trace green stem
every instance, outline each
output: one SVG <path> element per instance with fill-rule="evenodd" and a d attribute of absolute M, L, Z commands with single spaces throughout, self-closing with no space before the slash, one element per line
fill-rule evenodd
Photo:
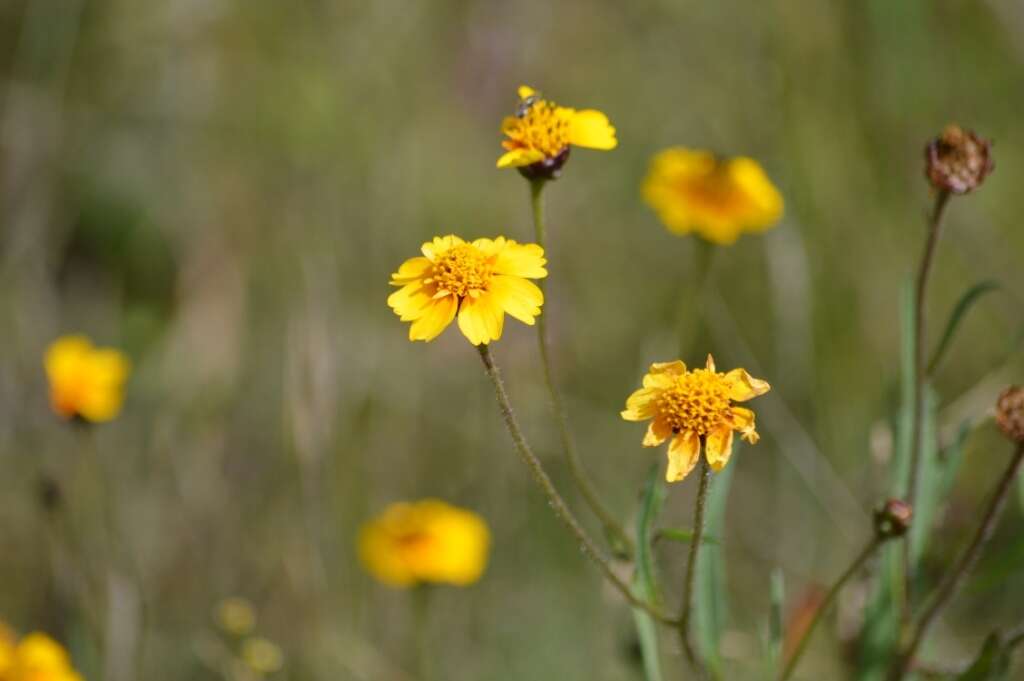
<path fill-rule="evenodd" d="M 526 440 L 516 418 L 502 379 L 487 345 L 478 345 L 478 350 L 486 372 L 492 383 L 503 419 L 518 454 L 545 495 L 555 513 L 579 543 L 581 549 L 597 566 L 603 575 L 623 596 L 633 606 L 641 608 L 663 623 L 678 624 L 677 620 L 671 618 L 651 604 L 635 596 L 630 588 L 614 571 L 609 561 L 601 554 L 592 538 L 584 530 L 554 486 L 539 460 L 535 455 Z"/>
<path fill-rule="evenodd" d="M 680 340 L 680 356 L 687 357 L 691 352 L 706 345 L 708 337 L 706 320 L 704 319 L 707 296 L 703 294 L 710 281 L 711 266 L 714 258 L 715 246 L 703 238 L 695 237 L 693 271 L 684 273 L 685 279 L 681 285 L 682 293 L 680 300 L 678 336 Z M 696 326 L 695 332 L 689 330 Z"/>
<path fill-rule="evenodd" d="M 1001 478 L 993 494 L 970 543 L 945 576 L 929 600 L 927 605 L 918 620 L 909 644 L 898 658 L 889 677 L 891 681 L 899 681 L 909 672 L 917 652 L 926 637 L 931 626 L 941 612 L 955 595 L 976 564 L 983 550 L 991 538 L 1003 510 L 1010 491 L 1024 461 L 1024 442 L 1018 445 L 1007 469 Z"/>
<path fill-rule="evenodd" d="M 832 586 L 815 612 L 811 621 L 804 631 L 786 665 L 779 677 L 779 681 L 786 681 L 792 675 L 808 645 L 815 630 L 821 619 L 829 610 L 834 603 L 844 585 L 855 575 L 872 556 L 885 540 L 876 534 L 846 570 Z"/>
<path fill-rule="evenodd" d="M 548 316 L 546 312 L 537 318 L 537 334 L 544 378 L 550 401 L 558 426 L 563 451 L 571 477 L 587 504 L 603 525 L 607 535 L 617 544 L 617 553 L 626 556 L 632 556 L 635 549 L 632 541 L 601 499 L 585 471 L 569 426 L 568 417 L 560 392 L 557 387 L 551 366 L 546 320 Z M 542 194 L 546 179 L 530 181 L 531 204 L 537 244 L 546 250 L 546 230 Z M 539 279 L 540 288 L 544 291 L 544 281 Z"/>
<path fill-rule="evenodd" d="M 691 666 L 701 674 L 702 666 L 690 640 L 689 631 L 689 626 L 693 605 L 696 576 L 697 559 L 703 540 L 706 507 L 711 474 L 711 469 L 706 459 L 702 455 L 700 466 L 700 482 L 695 504 L 695 512 L 693 537 L 690 543 L 686 569 L 683 598 L 678 629 L 684 651 Z"/>
<path fill-rule="evenodd" d="M 420 681 L 432 681 L 433 673 L 429 631 L 429 615 L 431 595 L 431 586 L 426 584 L 415 587 L 413 594 L 413 612 L 416 658 L 417 672 Z"/>

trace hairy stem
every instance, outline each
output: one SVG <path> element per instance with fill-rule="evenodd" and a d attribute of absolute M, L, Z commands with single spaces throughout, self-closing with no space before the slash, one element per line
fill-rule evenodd
<path fill-rule="evenodd" d="M 909 643 L 903 652 L 897 659 L 890 677 L 890 681 L 897 681 L 905 676 L 912 666 L 914 657 L 927 635 L 930 628 L 937 617 L 955 595 L 975 565 L 985 547 L 991 538 L 1024 458 L 1024 443 L 1018 445 L 1007 469 L 999 481 L 970 543 L 945 576 L 929 600 L 922 614 L 918 619 Z"/>
<path fill-rule="evenodd" d="M 833 605 L 840 592 L 845 585 L 864 565 L 875 553 L 884 540 L 876 535 L 858 555 L 847 569 L 832 586 L 815 612 L 812 619 L 802 634 L 794 650 L 779 677 L 779 681 L 786 681 L 792 675 L 808 645 L 815 630 L 820 621 Z"/>
<path fill-rule="evenodd" d="M 558 425 L 562 448 L 571 477 L 589 507 L 602 524 L 606 532 L 618 545 L 618 552 L 625 556 L 632 556 L 634 551 L 633 543 L 621 525 L 603 502 L 584 469 L 570 429 L 566 410 L 560 393 L 555 382 L 551 365 L 545 313 L 538 317 L 536 327 L 544 378 L 550 401 Z M 542 195 L 546 180 L 530 181 L 531 204 L 537 244 L 546 250 L 546 231 Z M 544 292 L 544 281 L 539 279 L 538 284 Z"/>
<path fill-rule="evenodd" d="M 608 559 L 601 554 L 595 543 L 579 523 L 555 487 L 525 438 L 516 418 L 502 379 L 487 345 L 477 346 L 487 374 L 493 385 L 501 413 L 519 456 L 543 491 L 556 515 L 573 535 L 583 551 L 597 566 L 603 575 L 623 596 L 633 606 L 641 608 L 663 623 L 674 625 L 678 622 L 647 602 L 635 596 L 630 588 L 614 571 Z"/>
<path fill-rule="evenodd" d="M 693 607 L 697 560 L 700 549 L 703 542 L 703 536 L 705 520 L 705 512 L 710 484 L 711 471 L 706 459 L 702 455 L 700 466 L 700 482 L 695 505 L 695 511 L 693 535 L 689 547 L 684 586 L 684 591 L 678 629 L 681 643 L 688 660 L 693 668 L 701 673 L 702 665 L 692 645 L 689 634 L 689 625 Z"/>

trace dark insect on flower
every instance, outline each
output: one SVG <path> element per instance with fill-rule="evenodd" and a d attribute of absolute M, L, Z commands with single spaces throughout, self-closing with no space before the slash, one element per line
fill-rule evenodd
<path fill-rule="evenodd" d="M 979 187 L 995 167 L 991 154 L 991 142 L 955 124 L 950 124 L 945 128 L 940 136 L 932 140 L 925 149 L 926 175 L 929 181 L 936 189 L 956 194 L 966 194 Z"/>
<path fill-rule="evenodd" d="M 1018 386 L 1011 386 L 1000 395 L 996 407 L 996 422 L 1002 432 L 1013 441 L 1024 444 L 1024 387 Z"/>

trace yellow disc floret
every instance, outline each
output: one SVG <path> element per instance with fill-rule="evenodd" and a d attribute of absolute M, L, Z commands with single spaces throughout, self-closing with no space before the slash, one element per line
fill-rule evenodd
<path fill-rule="evenodd" d="M 703 369 L 699 369 L 677 377 L 675 384 L 663 391 L 657 399 L 657 406 L 660 413 L 676 434 L 690 429 L 702 437 L 722 424 L 729 415 L 730 404 L 728 396 L 728 388 L 722 375 Z"/>
<path fill-rule="evenodd" d="M 470 295 L 472 291 L 479 291 L 485 289 L 492 275 L 492 261 L 478 249 L 469 244 L 461 244 L 441 254 L 434 265 L 432 276 L 426 279 L 427 283 L 434 282 L 439 290 L 463 297 Z"/>

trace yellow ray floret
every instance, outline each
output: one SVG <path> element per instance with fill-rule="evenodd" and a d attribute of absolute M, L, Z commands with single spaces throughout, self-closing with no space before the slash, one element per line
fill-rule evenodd
<path fill-rule="evenodd" d="M 670 482 L 682 481 L 698 463 L 702 442 L 708 464 L 717 472 L 723 469 L 730 459 L 734 431 L 740 432 L 742 438 L 752 444 L 758 441 L 754 411 L 731 404 L 746 401 L 767 392 L 771 388 L 767 382 L 752 377 L 743 369 L 735 369 L 726 373 L 717 372 L 710 354 L 704 368 L 688 371 L 683 361 L 652 364 L 648 373 L 643 377 L 643 387 L 630 395 L 620 416 L 629 421 L 651 421 L 643 441 L 644 446 L 655 447 L 670 438 L 666 479 Z"/>
<path fill-rule="evenodd" d="M 416 502 L 393 504 L 362 528 L 358 542 L 359 555 L 367 571 L 378 580 L 387 585 L 402 588 L 424 583 L 445 583 L 463 586 L 477 582 L 486 567 L 490 543 L 490 532 L 484 520 L 473 512 L 453 506 L 436 499 L 427 499 Z"/>
<path fill-rule="evenodd" d="M 45 355 L 44 364 L 49 382 L 51 406 L 59 416 L 69 419 L 77 417 L 92 422 L 111 421 L 119 413 L 123 400 L 123 387 L 130 371 L 130 363 L 124 354 L 114 349 L 94 347 L 87 337 L 80 335 L 62 336 L 50 345 Z"/>
<path fill-rule="evenodd" d="M 593 109 L 579 110 L 560 106 L 541 98 L 536 91 L 528 86 L 522 85 L 518 91 L 520 102 L 515 116 L 506 117 L 502 123 L 501 130 L 506 138 L 501 144 L 506 151 L 497 161 L 497 168 L 521 167 L 556 157 L 571 145 L 581 147 L 603 150 L 614 149 L 617 145 L 615 130 L 604 113 Z"/>
<path fill-rule="evenodd" d="M 388 304 L 402 321 L 411 322 L 408 339 L 427 341 L 434 339 L 457 317 L 460 330 L 473 345 L 486 344 L 501 337 L 505 313 L 530 326 L 541 312 L 543 292 L 528 279 L 546 278 L 544 250 L 536 244 L 522 244 L 500 237 L 467 242 L 452 234 L 422 244 L 422 255 L 405 261 L 391 277 L 391 285 L 402 287 L 388 297 Z"/>
<path fill-rule="evenodd" d="M 45 634 L 37 632 L 29 634 L 18 641 L 11 631 L 0 622 L 0 678 L 4 681 L 82 681 L 82 677 L 76 672 L 66 651 L 61 645 Z"/>
<path fill-rule="evenodd" d="M 652 158 L 648 174 L 643 184 L 643 196 L 669 230 L 679 234 L 695 233 L 711 242 L 724 245 L 734 243 L 742 233 L 753 233 L 767 230 L 780 220 L 784 206 L 782 196 L 757 161 L 744 157 L 721 159 L 706 151 L 675 147 L 660 152 Z"/>

